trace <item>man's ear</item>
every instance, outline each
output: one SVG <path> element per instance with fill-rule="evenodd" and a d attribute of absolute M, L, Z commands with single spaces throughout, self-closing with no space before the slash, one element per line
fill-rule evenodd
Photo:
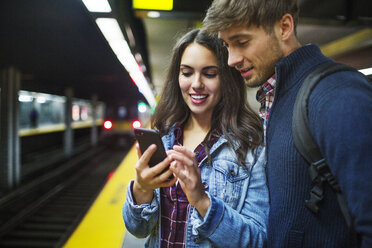
<path fill-rule="evenodd" d="M 282 41 L 287 41 L 295 35 L 294 32 L 295 32 L 294 27 L 294 21 L 292 15 L 291 15 L 287 13 L 287 14 L 284 15 L 278 23 L 279 27 L 279 36 Z"/>

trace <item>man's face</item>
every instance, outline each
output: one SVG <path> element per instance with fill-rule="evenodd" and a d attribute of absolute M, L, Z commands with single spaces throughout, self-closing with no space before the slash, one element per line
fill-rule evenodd
<path fill-rule="evenodd" d="M 234 67 L 240 72 L 246 83 L 250 87 L 256 87 L 265 83 L 275 72 L 275 63 L 285 56 L 280 47 L 279 42 L 275 35 L 266 33 L 263 28 L 252 25 L 248 27 L 245 25 L 240 25 L 226 30 L 220 31 L 219 34 L 220 39 L 222 39 L 228 50 L 229 54 L 228 62 L 229 66 Z"/>

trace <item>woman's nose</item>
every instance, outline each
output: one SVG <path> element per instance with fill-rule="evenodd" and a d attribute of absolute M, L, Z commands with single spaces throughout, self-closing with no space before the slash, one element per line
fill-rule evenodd
<path fill-rule="evenodd" d="M 192 87 L 196 89 L 198 88 L 202 88 L 203 86 L 203 84 L 201 75 L 202 74 L 196 73 L 193 78 L 192 83 Z"/>

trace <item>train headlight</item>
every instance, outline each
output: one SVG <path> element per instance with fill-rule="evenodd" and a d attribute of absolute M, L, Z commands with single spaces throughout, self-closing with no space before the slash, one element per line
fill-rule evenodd
<path fill-rule="evenodd" d="M 132 126 L 133 128 L 137 128 L 141 127 L 141 122 L 137 120 L 135 120 L 134 122 L 133 120 Z"/>
<path fill-rule="evenodd" d="M 108 121 L 105 121 L 103 125 L 106 130 L 107 128 L 107 130 L 111 129 L 113 125 L 111 121 L 107 120 Z"/>

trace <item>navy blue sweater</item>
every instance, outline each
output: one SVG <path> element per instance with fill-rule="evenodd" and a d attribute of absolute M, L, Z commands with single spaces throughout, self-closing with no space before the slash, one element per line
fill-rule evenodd
<path fill-rule="evenodd" d="M 330 60 L 322 54 L 319 48 L 314 45 L 307 45 L 293 52 L 276 64 L 277 87 L 267 129 L 268 180 L 271 204 L 269 218 L 268 247 L 326 247 L 337 248 L 350 246 L 350 237 L 346 223 L 340 210 L 335 194 L 327 185 L 325 189 L 325 198 L 320 205 L 320 213 L 315 215 L 306 208 L 304 203 L 309 197 L 309 193 L 312 185 L 308 171 L 308 165 L 294 147 L 291 129 L 294 103 L 298 91 L 305 77 L 318 65 Z M 338 72 L 323 79 L 314 90 L 309 100 L 309 110 L 310 128 L 319 146 L 339 184 L 354 218 L 354 222 L 361 247 L 372 247 L 372 88 L 368 81 L 357 72 Z"/>

